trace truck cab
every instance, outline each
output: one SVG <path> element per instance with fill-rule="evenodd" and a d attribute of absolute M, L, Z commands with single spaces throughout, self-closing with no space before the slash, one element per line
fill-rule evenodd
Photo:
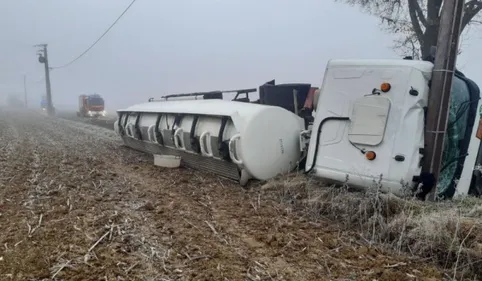
<path fill-rule="evenodd" d="M 429 176 L 421 171 L 424 160 L 425 142 L 424 143 L 425 118 L 433 64 L 427 61 L 397 60 L 332 60 L 328 63 L 317 100 L 315 118 L 307 156 L 306 170 L 326 180 L 363 188 L 374 186 L 383 191 L 403 196 L 416 190 L 422 198 L 434 188 Z M 481 181 L 472 181 L 474 166 L 480 163 L 480 139 L 476 138 L 474 126 L 477 116 L 477 108 L 480 104 L 480 91 L 477 85 L 457 70 L 453 80 L 447 130 L 445 137 L 443 157 L 439 180 L 435 190 L 436 196 L 440 198 L 451 198 L 457 195 L 480 192 Z"/>
<path fill-rule="evenodd" d="M 92 94 L 94 95 L 80 95 L 79 98 L 79 107 L 78 116 L 83 117 L 97 118 L 98 117 L 105 117 L 106 115 L 104 104 L 104 100 L 101 96 L 97 94 Z"/>

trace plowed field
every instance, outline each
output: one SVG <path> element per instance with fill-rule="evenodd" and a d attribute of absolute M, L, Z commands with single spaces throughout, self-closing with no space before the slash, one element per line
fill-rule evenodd
<path fill-rule="evenodd" d="M 354 234 L 341 229 L 336 222 L 324 221 L 314 223 L 286 211 L 286 206 L 264 198 L 254 191 L 257 187 L 242 189 L 235 183 L 207 174 L 186 169 L 168 170 L 153 166 L 151 157 L 124 147 L 112 130 L 70 120 L 47 117 L 34 112 L 13 112 L 0 108 L 0 280 L 341 280 L 440 280 L 441 274 L 433 265 L 368 246 Z"/>

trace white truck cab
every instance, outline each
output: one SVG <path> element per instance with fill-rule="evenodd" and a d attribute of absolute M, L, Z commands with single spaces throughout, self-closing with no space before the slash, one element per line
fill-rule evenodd
<path fill-rule="evenodd" d="M 413 191 L 419 183 L 424 151 L 424 138 L 425 116 L 433 64 L 425 61 L 403 60 L 332 60 L 328 63 L 319 95 L 316 99 L 316 111 L 309 145 L 305 170 L 325 179 L 363 188 L 377 184 L 382 191 L 402 195 L 408 190 Z M 465 101 L 459 103 L 461 96 L 470 102 L 468 91 L 456 91 L 449 119 L 449 130 L 451 121 L 468 124 L 469 128 L 459 128 L 458 136 L 453 136 L 451 132 L 447 133 L 446 149 L 444 150 L 445 162 L 450 168 L 441 177 L 445 176 L 442 189 L 453 189 L 449 192 L 451 196 L 457 184 L 453 175 L 457 173 L 471 178 L 480 142 L 471 135 L 473 122 L 467 122 L 469 117 L 460 106 L 470 104 Z M 468 144 L 470 138 L 471 157 L 465 159 L 464 145 L 454 148 L 464 141 Z M 462 187 L 458 193 L 467 193 L 468 187 Z M 453 93 L 457 88 L 458 80 L 454 79 Z M 462 172 L 459 166 L 466 167 L 466 171 Z M 465 150 L 470 148 L 465 144 Z M 462 179 L 466 186 L 467 181 Z"/>

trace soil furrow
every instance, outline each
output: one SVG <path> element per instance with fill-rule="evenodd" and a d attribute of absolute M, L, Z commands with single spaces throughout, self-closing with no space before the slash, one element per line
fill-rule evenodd
<path fill-rule="evenodd" d="M 242 189 L 234 183 L 214 176 L 186 169 L 169 170 L 152 166 L 152 157 L 124 147 L 111 130 L 68 120 L 49 118 L 33 113 L 18 113 L 11 119 L 12 112 L 0 111 L 1 157 L 0 225 L 3 229 L 0 236 L 0 280 L 39 280 L 51 278 L 61 280 L 427 280 L 440 276 L 435 267 L 368 246 L 357 238 L 355 234 L 344 231 L 335 223 L 328 221 L 312 223 L 286 211 L 288 207 L 258 196 L 256 192 Z"/>

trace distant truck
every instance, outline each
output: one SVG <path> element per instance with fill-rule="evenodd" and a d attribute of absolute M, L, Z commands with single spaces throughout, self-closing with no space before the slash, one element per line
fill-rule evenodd
<path fill-rule="evenodd" d="M 100 95 L 96 94 L 91 94 L 93 95 L 80 95 L 79 98 L 79 111 L 77 112 L 77 116 L 82 117 L 86 117 L 93 118 L 102 117 L 106 116 L 106 113 L 104 105 L 104 100 Z"/>

